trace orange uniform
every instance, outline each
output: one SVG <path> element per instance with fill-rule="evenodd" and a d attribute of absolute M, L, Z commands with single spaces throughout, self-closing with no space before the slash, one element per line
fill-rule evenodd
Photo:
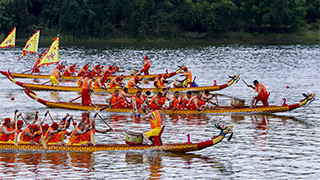
<path fill-rule="evenodd" d="M 93 87 L 100 88 L 104 87 L 103 84 L 104 86 L 104 82 L 100 81 L 102 80 L 102 77 L 98 78 L 94 81 Z"/>
<path fill-rule="evenodd" d="M 155 99 L 157 99 L 158 103 L 159 106 L 160 104 L 160 99 L 158 95 L 156 95 L 152 97 L 149 107 L 156 110 L 162 109 L 162 107 L 157 106 L 155 102 Z"/>
<path fill-rule="evenodd" d="M 187 86 L 192 83 L 192 74 L 190 70 L 189 70 L 183 75 L 187 78 L 183 83 L 183 85 Z"/>
<path fill-rule="evenodd" d="M 23 143 L 30 143 L 32 141 L 32 137 L 31 137 L 27 135 L 24 134 L 28 131 L 29 132 L 31 132 L 29 133 L 33 135 L 36 133 L 32 133 L 29 127 L 27 127 L 27 128 L 23 130 L 20 136 L 20 142 Z"/>
<path fill-rule="evenodd" d="M 112 104 L 111 108 L 123 108 L 124 105 L 121 104 L 124 103 L 124 99 L 119 96 L 121 95 L 115 96 L 113 92 L 112 97 L 110 101 L 111 105 Z"/>
<path fill-rule="evenodd" d="M 126 88 L 134 88 L 136 84 L 134 76 L 133 78 L 131 78 L 128 82 L 126 86 Z"/>
<path fill-rule="evenodd" d="M 67 67 L 65 71 L 64 72 L 64 76 L 70 76 L 74 75 L 75 71 L 76 71 L 73 65 L 72 65 L 68 67 Z"/>
<path fill-rule="evenodd" d="M 48 135 L 51 130 L 55 130 L 54 129 L 50 127 L 47 131 L 45 135 L 45 139 L 48 144 L 49 142 L 54 143 L 61 142 L 60 138 L 58 134 L 59 133 L 56 133 L 51 136 Z"/>
<path fill-rule="evenodd" d="M 258 88 L 261 87 L 261 89 L 262 89 L 260 94 L 258 98 L 257 97 L 257 101 L 266 101 L 268 98 L 268 94 L 266 89 L 264 85 L 260 83 L 256 86 L 256 87 L 255 91 L 258 92 L 259 91 Z"/>
<path fill-rule="evenodd" d="M 80 69 L 78 73 L 78 76 L 82 76 L 88 73 L 89 71 L 89 70 L 86 65 Z M 86 67 L 86 68 L 85 69 L 85 67 Z"/>
<path fill-rule="evenodd" d="M 160 113 L 156 110 L 152 112 L 152 113 L 154 117 L 154 119 L 150 118 L 149 119 L 151 129 L 152 130 L 145 133 L 147 138 L 150 138 L 150 136 L 158 136 L 161 130 L 161 118 Z"/>
<path fill-rule="evenodd" d="M 90 105 L 91 103 L 90 91 L 92 90 L 92 79 L 88 77 L 86 78 L 85 78 L 83 82 L 82 93 L 82 104 L 85 105 Z"/>
<path fill-rule="evenodd" d="M 79 135 L 75 136 L 74 134 L 76 130 L 80 130 L 79 129 L 78 125 L 72 132 L 69 138 L 69 140 L 68 144 L 79 143 L 80 143 L 81 139 L 82 139 L 82 135 Z"/>
<path fill-rule="evenodd" d="M 133 105 L 133 97 L 135 100 L 137 109 L 139 109 L 144 102 L 141 97 L 138 98 L 136 94 L 132 96 L 130 102 L 130 108 L 131 108 L 135 107 Z"/>
<path fill-rule="evenodd" d="M 207 102 L 205 101 L 204 101 L 198 98 L 198 96 L 195 96 L 191 98 L 189 102 L 188 109 L 191 110 L 197 110 L 194 100 L 196 99 L 197 101 L 198 108 L 199 108 Z"/>
<path fill-rule="evenodd" d="M 120 80 L 117 79 L 119 78 L 115 78 L 113 79 L 112 79 L 109 85 L 109 88 L 121 88 L 116 84 L 117 82 L 120 86 L 122 83 L 122 81 Z"/>
<path fill-rule="evenodd" d="M 173 95 L 170 99 L 170 102 L 173 98 L 174 99 L 172 103 L 172 107 L 171 105 L 169 105 L 169 109 L 174 109 L 172 108 L 180 109 L 175 107 L 179 106 L 178 105 L 180 101 L 179 100 L 179 99 L 174 96 Z"/>
<path fill-rule="evenodd" d="M 186 94 L 184 95 L 180 98 L 180 102 L 182 103 L 181 110 L 183 108 L 187 108 L 187 106 L 189 102 L 188 100 L 184 100 L 183 101 L 184 97 L 188 96 Z"/>
<path fill-rule="evenodd" d="M 7 141 L 9 140 L 9 135 L 4 134 L 6 133 L 1 132 L 0 135 L 0 141 L 8 142 Z M 2 129 L 4 126 L 9 133 L 10 131 L 10 130 L 7 126 L 3 125 L 2 125 L 0 129 Z"/>
<path fill-rule="evenodd" d="M 83 82 L 84 78 L 82 75 L 78 80 L 77 83 L 77 87 L 82 87 L 83 86 Z"/>
<path fill-rule="evenodd" d="M 164 87 L 164 77 L 158 77 L 160 76 L 156 77 L 154 87 L 156 88 L 160 88 Z"/>
<path fill-rule="evenodd" d="M 140 74 L 141 73 L 143 72 L 145 75 L 149 75 L 149 72 L 148 72 L 151 65 L 150 60 L 148 59 L 146 59 L 144 65 L 143 64 L 143 69 L 140 70 Z"/>
<path fill-rule="evenodd" d="M 14 139 L 15 133 L 14 133 L 10 135 L 9 134 L 9 139 L 13 141 L 14 141 Z M 10 129 L 9 127 L 10 131 L 14 131 L 15 129 L 16 128 L 11 128 L 10 126 Z M 18 130 L 17 128 L 17 134 L 21 133 L 20 132 L 19 128 Z"/>
<path fill-rule="evenodd" d="M 94 76 L 101 76 L 101 70 L 99 65 L 95 66 L 91 71 L 91 72 L 93 75 Z"/>

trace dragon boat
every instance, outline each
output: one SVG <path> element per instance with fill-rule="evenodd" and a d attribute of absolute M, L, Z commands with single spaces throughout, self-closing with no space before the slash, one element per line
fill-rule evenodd
<path fill-rule="evenodd" d="M 168 110 L 164 108 L 159 113 L 166 114 L 188 114 L 211 113 L 219 114 L 230 113 L 270 113 L 283 112 L 290 111 L 303 106 L 309 102 L 310 104 L 315 98 L 315 93 L 307 94 L 303 93 L 304 99 L 297 103 L 289 105 L 285 104 L 279 105 L 271 105 L 266 107 L 262 106 L 259 106 L 252 108 L 248 106 L 238 107 L 232 106 L 234 105 L 228 106 L 220 106 L 218 105 L 209 109 L 205 109 L 199 112 L 198 110 Z M 25 86 L 24 90 L 27 95 L 33 99 L 44 105 L 48 107 L 55 108 L 67 109 L 82 110 L 88 111 L 89 110 L 97 110 L 101 111 L 112 112 L 131 113 L 133 109 L 125 108 L 121 109 L 117 108 L 109 108 L 109 105 L 105 104 L 83 105 L 81 103 L 71 102 L 60 102 L 45 100 L 38 97 L 35 92 L 26 87 Z M 142 110 L 139 110 L 139 113 L 142 113 Z"/>
<path fill-rule="evenodd" d="M 66 91 L 81 92 L 83 88 L 79 87 L 67 86 L 47 85 L 36 84 L 19 82 L 20 81 L 15 80 L 9 70 L 8 72 L 4 72 L 4 73 L 8 78 L 9 80 L 18 85 L 22 87 L 27 87 L 33 90 L 47 90 L 58 91 L 56 90 L 62 91 Z M 207 90 L 212 91 L 216 91 L 221 90 L 232 85 L 233 83 L 238 81 L 240 79 L 239 75 L 235 75 L 226 83 L 221 85 L 209 86 L 196 87 L 176 88 L 171 88 L 168 90 L 172 92 L 177 91 L 203 91 Z M 103 92 L 112 93 L 116 90 L 123 90 L 120 88 L 109 88 L 105 89 L 99 88 L 93 88 L 94 92 L 98 92 L 103 93 Z M 144 88 L 141 90 L 146 91 L 158 92 L 162 90 L 162 88 Z M 135 88 L 128 88 L 128 93 L 132 94 L 136 93 L 139 89 Z"/>
<path fill-rule="evenodd" d="M 50 79 L 50 75 L 31 74 L 17 73 L 13 73 L 15 72 L 11 73 L 13 77 L 18 78 L 27 78 L 44 79 Z M 58 79 L 60 80 L 77 80 L 82 76 L 64 76 L 60 78 Z M 138 75 L 139 78 L 150 79 L 154 79 L 160 74 L 152 74 L 148 75 Z M 174 73 L 174 76 L 178 70 L 177 71 L 170 73 L 167 72 L 162 74 L 164 77 L 164 75 L 169 76 L 171 77 Z M 129 79 L 135 77 L 135 75 L 131 75 L 133 74 L 129 75 L 125 75 L 124 77 L 125 79 Z M 118 77 L 116 76 L 110 76 L 107 78 L 112 79 Z M 3 71 L 0 70 L 0 73 L 4 75 L 6 75 L 5 73 L 7 72 Z M 184 65 L 180 67 L 182 67 L 186 66 Z M 102 77 L 100 76 L 95 76 L 98 77 Z"/>
<path fill-rule="evenodd" d="M 136 143 L 132 143 L 130 137 L 126 139 L 126 144 L 96 144 L 95 146 L 81 145 L 47 145 L 46 150 L 42 145 L 20 144 L 17 145 L 13 144 L 0 143 L 0 149 L 3 150 L 34 151 L 63 152 L 85 152 L 108 151 L 118 151 L 141 150 L 163 151 L 168 152 L 179 152 L 184 153 L 192 151 L 198 151 L 202 149 L 207 148 L 216 144 L 222 141 L 229 132 L 231 134 L 228 138 L 229 141 L 232 137 L 233 133 L 231 130 L 233 126 L 223 126 L 215 125 L 220 130 L 220 134 L 214 137 L 207 141 L 196 143 L 191 143 L 187 142 L 185 143 L 181 143 L 163 144 L 161 139 L 161 135 L 163 131 L 164 127 L 163 126 L 159 136 L 152 136 L 153 142 L 155 142 L 151 145 L 140 144 Z"/>

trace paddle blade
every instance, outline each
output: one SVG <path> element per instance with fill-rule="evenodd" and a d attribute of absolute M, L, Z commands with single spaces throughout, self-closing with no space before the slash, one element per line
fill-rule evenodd
<path fill-rule="evenodd" d="M 233 133 L 231 133 L 231 134 L 228 138 L 227 140 L 230 141 L 233 136 Z"/>
<path fill-rule="evenodd" d="M 93 132 L 92 133 L 92 129 L 90 135 L 91 139 L 91 143 L 95 146 L 96 144 Z"/>
<path fill-rule="evenodd" d="M 43 148 L 46 150 L 47 150 L 47 145 L 45 139 L 43 135 L 41 135 L 41 139 Z"/>

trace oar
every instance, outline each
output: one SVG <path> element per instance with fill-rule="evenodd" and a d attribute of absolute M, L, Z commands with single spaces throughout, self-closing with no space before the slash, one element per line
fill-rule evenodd
<path fill-rule="evenodd" d="M 90 112 L 89 111 L 90 119 L 91 119 L 90 122 L 90 127 L 91 129 L 90 134 L 91 142 L 95 147 L 96 144 L 93 132 L 92 123 L 93 120 Z"/>
<path fill-rule="evenodd" d="M 17 138 L 18 140 L 17 135 L 17 129 L 18 131 L 17 126 L 17 116 L 18 110 L 16 110 L 15 113 L 15 126 L 16 128 L 15 129 L 16 131 L 14 135 L 14 143 L 16 147 L 18 146 L 18 142 Z"/>
<path fill-rule="evenodd" d="M 98 115 L 106 124 L 116 135 L 119 139 L 119 140 L 123 141 L 120 137 L 113 129 L 112 127 L 111 129 L 111 127 L 104 119 L 99 113 L 97 113 Z"/>
<path fill-rule="evenodd" d="M 50 82 L 50 80 L 47 81 L 41 84 L 42 85 L 44 85 Z"/>
<path fill-rule="evenodd" d="M 21 114 L 20 116 L 26 124 L 27 125 L 29 125 L 29 123 L 27 123 L 27 122 L 23 116 Z"/>
<path fill-rule="evenodd" d="M 41 137 L 41 141 L 43 142 L 41 142 L 44 149 L 46 150 L 47 149 L 47 145 L 45 139 L 43 135 L 41 123 L 40 118 L 38 118 L 39 127 L 41 132 L 42 132 Z"/>
<path fill-rule="evenodd" d="M 53 124 L 54 121 L 49 111 L 48 113 L 52 121 Z"/>
<path fill-rule="evenodd" d="M 82 97 L 82 95 L 78 97 L 74 99 L 73 99 L 70 101 L 68 102 L 72 102 Z"/>
<path fill-rule="evenodd" d="M 249 88 L 249 86 L 243 78 L 242 81 L 248 86 Z"/>
<path fill-rule="evenodd" d="M 123 100 L 123 99 L 120 100 L 114 103 L 103 108 L 98 111 L 102 111 L 108 108 L 117 104 Z"/>
<path fill-rule="evenodd" d="M 122 66 L 120 62 L 119 63 L 120 67 L 124 70 L 125 73 L 125 70 Z"/>

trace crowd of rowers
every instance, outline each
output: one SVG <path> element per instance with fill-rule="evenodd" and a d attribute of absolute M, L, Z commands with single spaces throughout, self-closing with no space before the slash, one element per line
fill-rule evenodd
<path fill-rule="evenodd" d="M 37 111 L 33 122 L 28 125 L 27 121 L 23 118 L 21 113 L 17 114 L 17 110 L 13 121 L 9 118 L 5 118 L 3 123 L 0 129 L 0 143 L 14 144 L 15 139 L 15 132 L 19 137 L 19 144 L 41 144 L 42 139 L 39 137 L 44 136 L 44 141 L 45 139 L 47 145 L 64 145 L 65 136 L 69 136 L 68 145 L 75 145 L 90 144 L 90 136 L 91 130 L 95 135 L 95 132 L 106 133 L 112 129 L 97 129 L 95 126 L 95 120 L 97 113 L 92 117 L 89 112 L 86 118 L 82 120 L 78 125 L 77 121 L 73 119 L 73 116 L 68 114 L 59 121 L 61 122 L 53 122 L 50 126 L 47 124 L 43 124 L 49 111 L 45 113 L 43 118 L 40 122 L 41 127 L 37 125 L 37 123 L 39 116 Z M 67 131 L 70 127 L 72 123 L 74 129 L 69 132 Z M 20 116 L 24 120 L 18 120 Z M 24 123 L 27 125 L 23 130 Z"/>

